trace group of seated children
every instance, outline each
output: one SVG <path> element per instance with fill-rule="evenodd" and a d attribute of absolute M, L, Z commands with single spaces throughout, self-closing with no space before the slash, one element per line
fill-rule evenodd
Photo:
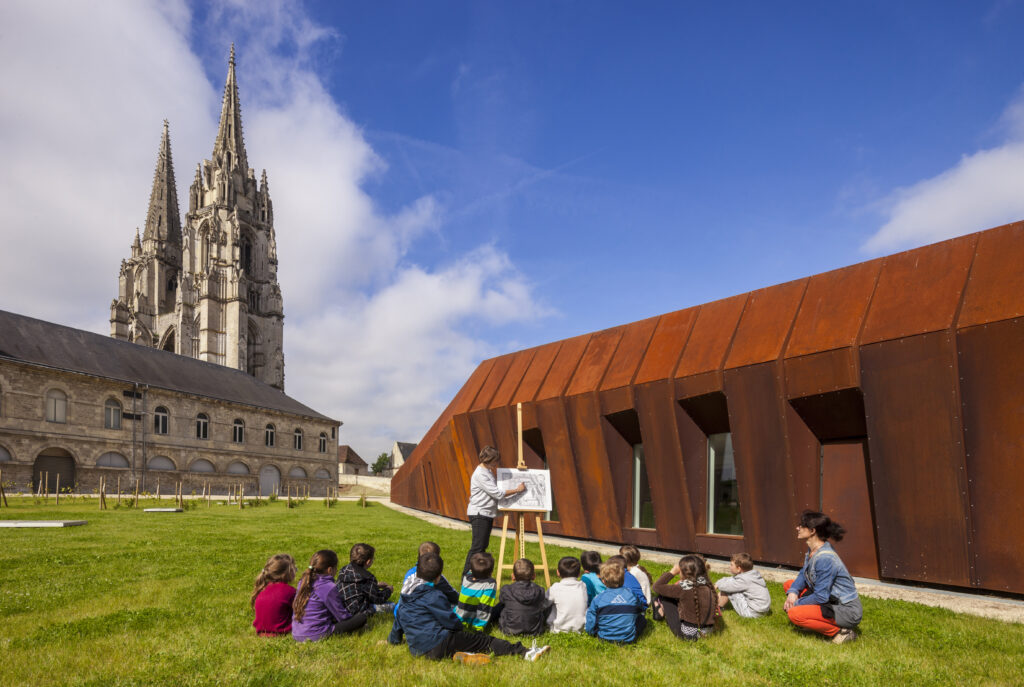
<path fill-rule="evenodd" d="M 297 589 L 291 586 L 297 572 L 294 560 L 289 554 L 277 554 L 270 558 L 256 580 L 251 598 L 256 632 L 262 636 L 276 636 L 290 634 L 298 641 L 317 640 L 332 635 L 351 632 L 364 626 L 371 615 L 378 612 L 390 612 L 395 605 L 387 602 L 393 591 L 390 585 L 379 583 L 369 569 L 373 563 L 374 547 L 362 543 L 354 545 L 350 552 L 350 563 L 339 570 L 339 558 L 333 550 L 322 550 L 315 553 L 299 581 Z"/>
<path fill-rule="evenodd" d="M 651 607 L 653 620 L 664 620 L 672 632 L 681 639 L 696 640 L 713 633 L 722 609 L 729 605 L 742 617 L 759 617 L 769 612 L 770 598 L 766 585 L 747 554 L 734 554 L 729 567 L 733 575 L 719 580 L 717 589 L 711 582 L 702 556 L 688 554 L 655 581 L 640 564 L 640 551 L 630 544 L 603 562 L 597 551 L 584 551 L 579 558 L 563 557 L 556 566 L 560 580 L 546 590 L 536 584 L 534 564 L 524 557 L 513 564 L 514 581 L 497 592 L 493 557 L 487 552 L 472 554 L 458 592 L 444 576 L 439 545 L 428 541 L 419 546 L 417 562 L 404 576 L 398 603 L 389 603 L 393 588 L 377 581 L 369 569 L 373 562 L 374 547 L 358 543 L 350 550 L 350 563 L 338 571 L 338 557 L 332 550 L 317 551 L 295 590 L 290 585 L 296 574 L 294 560 L 284 553 L 271 557 L 256 581 L 252 597 L 257 632 L 262 635 L 291 634 L 298 641 L 313 640 L 362 628 L 373 613 L 393 612 L 394 619 L 388 642 L 399 645 L 405 637 L 412 655 L 436 659 L 449 658 L 468 663 L 489 662 L 489 655 L 517 655 L 533 662 L 550 650 L 550 646 L 528 647 L 480 632 L 494 625 L 507 636 L 580 631 L 616 643 L 633 643 L 646 627 L 646 608 Z"/>

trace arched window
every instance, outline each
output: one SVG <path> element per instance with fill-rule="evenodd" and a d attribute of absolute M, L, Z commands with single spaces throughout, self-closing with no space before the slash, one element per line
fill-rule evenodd
<path fill-rule="evenodd" d="M 97 467 L 102 467 L 128 469 L 129 465 L 129 460 L 124 456 L 115 452 L 106 452 L 98 458 L 96 463 Z"/>
<path fill-rule="evenodd" d="M 291 469 L 288 474 L 288 477 L 294 479 L 307 479 L 308 476 L 305 470 L 301 467 L 296 466 Z"/>
<path fill-rule="evenodd" d="M 325 469 L 321 468 L 316 471 L 314 476 L 318 479 L 330 479 L 331 477 L 330 473 Z"/>
<path fill-rule="evenodd" d="M 265 445 L 268 447 L 275 447 L 275 435 L 276 433 L 274 424 L 267 424 L 265 430 Z"/>
<path fill-rule="evenodd" d="M 244 422 L 240 419 L 235 419 L 233 423 L 233 437 L 232 439 L 234 443 L 244 443 Z"/>
<path fill-rule="evenodd" d="M 67 405 L 67 396 L 62 391 L 55 389 L 50 389 L 46 395 L 46 418 L 47 422 L 62 423 L 66 423 Z"/>
<path fill-rule="evenodd" d="M 148 467 L 150 470 L 173 471 L 177 469 L 174 463 L 168 458 L 164 456 L 155 456 L 149 460 Z"/>
<path fill-rule="evenodd" d="M 0 462 L 7 462 L 12 461 L 12 457 L 10 453 L 4 446 L 0 445 Z"/>
<path fill-rule="evenodd" d="M 327 437 L 326 433 L 321 432 L 319 436 L 318 452 L 323 453 L 327 453 Z"/>
<path fill-rule="evenodd" d="M 239 461 L 235 461 L 228 465 L 227 469 L 227 473 L 232 474 L 242 474 L 246 475 L 251 473 L 247 465 Z"/>
<path fill-rule="evenodd" d="M 198 459 L 191 464 L 188 471 L 200 473 L 212 473 L 216 471 L 214 465 L 209 461 L 205 459 Z"/>
<path fill-rule="evenodd" d="M 164 435 L 168 434 L 169 420 L 169 412 L 164 406 L 158 406 L 154 412 L 154 433 L 160 435 Z"/>
<path fill-rule="evenodd" d="M 106 429 L 121 430 L 122 408 L 119 402 L 113 399 L 109 399 L 105 402 L 104 411 L 104 426 Z"/>
<path fill-rule="evenodd" d="M 302 430 L 297 428 L 294 432 L 293 443 L 293 448 L 296 450 L 302 450 L 303 446 L 303 435 Z"/>
<path fill-rule="evenodd" d="M 204 413 L 199 413 L 196 418 L 196 439 L 208 439 L 209 427 L 209 417 Z"/>

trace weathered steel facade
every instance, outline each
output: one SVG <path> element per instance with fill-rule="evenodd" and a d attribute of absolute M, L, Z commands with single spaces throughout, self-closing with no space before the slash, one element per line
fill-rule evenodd
<path fill-rule="evenodd" d="M 803 508 L 820 508 L 844 524 L 850 533 L 838 548 L 856 575 L 1024 593 L 1024 394 L 1024 223 L 1016 223 L 649 319 L 483 361 L 392 480 L 394 502 L 464 520 L 469 478 L 483 445 L 497 445 L 507 466 L 516 456 L 515 404 L 523 402 L 525 454 L 530 466 L 550 468 L 557 512 L 544 531 L 576 537 L 722 555 L 745 549 L 759 562 L 799 565 L 804 551 L 794 535 L 794 522 Z M 730 433 L 743 535 L 709 534 L 709 437 Z M 636 527 L 634 450 L 641 445 L 652 526 Z"/>

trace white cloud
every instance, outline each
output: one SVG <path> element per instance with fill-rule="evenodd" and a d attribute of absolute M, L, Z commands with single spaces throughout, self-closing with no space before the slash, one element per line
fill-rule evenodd
<path fill-rule="evenodd" d="M 492 328 L 544 317 L 529 285 L 504 254 L 493 246 L 470 246 L 448 252 L 457 257 L 444 266 L 417 265 L 410 252 L 415 243 L 443 235 L 444 210 L 434 197 L 424 195 L 393 215 L 384 215 L 361 187 L 370 176 L 384 173 L 386 166 L 323 85 L 309 58 L 316 45 L 339 38 L 335 30 L 315 25 L 296 2 L 244 3 L 228 0 L 215 4 L 198 35 L 225 55 L 228 41 L 236 40 L 244 130 L 250 166 L 267 169 L 274 204 L 285 312 L 286 379 L 288 394 L 345 423 L 340 438 L 369 459 L 396 439 L 416 442 L 482 357 L 502 352 L 489 333 Z M 0 5 L 0 24 L 6 28 L 0 51 L 5 66 L 0 75 L 0 219 L 5 243 L 0 255 L 0 308 L 107 333 L 108 302 L 116 293 L 117 268 L 145 215 L 162 118 L 169 117 L 180 199 L 185 203 L 195 164 L 211 153 L 226 64 L 212 70 L 221 80 L 211 84 L 186 37 L 198 34 L 187 5 L 176 2 L 131 2 L 101 4 L 6 2 Z"/>
<path fill-rule="evenodd" d="M 1001 122 L 1008 135 L 1006 141 L 1000 146 L 963 156 L 955 166 L 935 176 L 894 192 L 879 205 L 888 218 L 879 230 L 863 246 L 870 253 L 880 253 L 933 242 L 1018 220 L 1024 217 L 1024 99 L 1018 98 L 1003 114 Z"/>

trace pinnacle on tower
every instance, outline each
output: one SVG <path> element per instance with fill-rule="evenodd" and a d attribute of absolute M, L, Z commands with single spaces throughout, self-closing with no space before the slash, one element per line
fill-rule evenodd
<path fill-rule="evenodd" d="M 230 52 L 228 73 L 224 91 L 220 121 L 212 158 L 216 162 L 225 163 L 226 168 L 239 168 L 245 177 L 248 169 L 247 158 L 243 142 L 241 114 L 238 91 L 235 73 L 235 57 L 234 44 L 232 43 Z"/>
<path fill-rule="evenodd" d="M 181 245 L 181 227 L 169 136 L 169 122 L 165 119 L 163 123 L 163 129 L 143 236 L 146 241 L 162 241 L 177 245 Z"/>

